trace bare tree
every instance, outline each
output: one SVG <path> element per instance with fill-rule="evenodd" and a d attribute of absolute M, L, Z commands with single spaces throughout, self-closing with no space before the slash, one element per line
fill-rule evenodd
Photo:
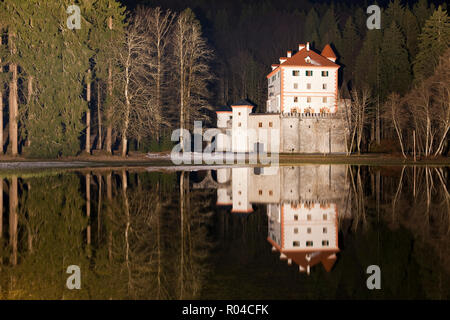
<path fill-rule="evenodd" d="M 141 20 L 142 30 L 139 30 L 147 40 L 147 44 L 145 51 L 146 61 L 143 61 L 142 71 L 139 76 L 140 80 L 145 83 L 145 99 L 140 102 L 133 111 L 133 123 L 130 129 L 133 133 L 133 136 L 139 141 L 141 138 L 154 136 L 158 142 L 160 135 L 161 127 L 168 124 L 167 115 L 163 115 L 163 110 L 165 105 L 168 73 L 168 58 L 169 54 L 168 45 L 170 41 L 171 31 L 175 15 L 168 11 L 163 12 L 159 7 L 154 9 L 139 7 L 136 13 L 136 19 Z"/>
<path fill-rule="evenodd" d="M 435 104 L 436 122 L 435 120 L 437 131 L 436 135 L 437 141 L 437 146 L 435 150 L 434 156 L 442 154 L 445 145 L 446 139 L 450 129 L 450 49 L 448 49 L 442 57 L 433 77 L 432 78 L 434 85 L 433 86 L 435 99 L 434 100 Z"/>
<path fill-rule="evenodd" d="M 120 126 L 122 143 L 121 144 L 121 154 L 124 158 L 127 152 L 128 138 L 128 131 L 130 126 L 131 114 L 135 107 L 140 105 L 145 102 L 149 95 L 146 89 L 146 82 L 142 79 L 145 72 L 144 66 L 148 63 L 149 59 L 148 49 L 149 43 L 148 38 L 144 35 L 145 28 L 144 21 L 141 16 L 135 16 L 126 31 L 122 46 L 117 51 L 117 62 L 122 71 L 119 75 L 119 79 L 123 93 L 123 97 L 119 99 L 121 122 Z"/>
<path fill-rule="evenodd" d="M 353 145 L 355 142 L 359 154 L 361 151 L 361 143 L 364 131 L 364 128 L 367 123 L 367 107 L 370 102 L 370 98 L 371 94 L 369 89 L 366 86 L 361 89 L 355 88 L 350 92 L 351 100 L 344 99 L 344 106 L 343 117 L 349 134 L 350 146 L 347 150 L 347 155 L 349 155 L 353 149 Z"/>
<path fill-rule="evenodd" d="M 404 149 L 403 129 L 408 119 L 407 113 L 403 106 L 403 102 L 399 94 L 394 92 L 390 95 L 385 103 L 384 108 L 384 112 L 383 117 L 388 123 L 392 123 L 397 135 L 403 156 L 406 160 L 405 147 Z"/>
<path fill-rule="evenodd" d="M 179 15 L 175 24 L 173 40 L 175 63 L 176 67 L 175 72 L 178 91 L 179 123 L 181 131 L 190 125 L 190 118 L 200 119 L 205 118 L 201 111 L 209 108 L 207 100 L 209 93 L 207 83 L 213 79 L 208 63 L 212 57 L 212 51 L 208 48 L 205 40 L 202 36 L 200 24 L 196 19 L 192 11 L 188 8 Z M 183 136 L 180 136 L 180 143 L 183 147 Z"/>

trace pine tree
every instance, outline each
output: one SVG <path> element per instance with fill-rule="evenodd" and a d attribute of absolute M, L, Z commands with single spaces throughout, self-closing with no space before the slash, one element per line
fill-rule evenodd
<path fill-rule="evenodd" d="M 339 31 L 337 19 L 332 5 L 326 12 L 321 20 L 319 31 L 319 35 L 321 42 L 316 45 L 317 48 L 321 48 L 327 44 L 333 44 L 336 46 L 341 40 L 340 29 Z"/>
<path fill-rule="evenodd" d="M 338 48 L 338 51 L 341 52 L 341 61 L 345 68 L 344 81 L 351 79 L 354 79 L 354 67 L 355 69 L 354 61 L 356 57 L 357 52 L 359 48 L 359 43 L 360 39 L 357 33 L 355 25 L 353 23 L 352 17 L 349 17 L 346 22 L 343 32 L 341 47 L 342 48 Z"/>
<path fill-rule="evenodd" d="M 382 100 L 387 97 L 390 92 L 404 93 L 408 88 L 411 81 L 411 69 L 406 48 L 405 40 L 397 24 L 393 21 L 388 29 L 384 32 L 383 41 L 381 48 L 381 69 L 380 67 L 381 75 L 381 88 L 380 88 Z"/>
<path fill-rule="evenodd" d="M 83 80 L 89 67 L 89 60 L 90 52 L 85 45 L 89 29 L 87 25 L 78 30 L 69 30 L 66 25 L 67 16 L 66 8 L 73 3 L 69 1 L 47 2 L 38 5 L 39 1 L 27 1 L 28 7 L 21 8 L 20 14 L 28 17 L 29 23 L 23 25 L 24 30 L 20 31 L 21 42 L 19 43 L 18 50 L 21 60 L 22 73 L 33 77 L 33 91 L 37 93 L 30 96 L 29 103 L 27 103 L 23 121 L 28 136 L 34 137 L 29 150 L 31 156 L 54 157 L 64 155 L 74 155 L 80 151 L 79 139 L 85 126 L 82 122 L 82 116 L 87 108 L 86 102 L 82 97 L 83 89 Z M 54 14 L 48 17 L 48 12 L 52 12 Z"/>
<path fill-rule="evenodd" d="M 428 6 L 428 1 L 426 0 L 419 0 L 414 6 L 413 8 L 413 12 L 418 21 L 419 26 L 420 30 L 424 25 L 427 19 L 429 18 L 433 11 L 433 9 Z"/>
<path fill-rule="evenodd" d="M 306 18 L 304 26 L 304 34 L 303 38 L 308 41 L 310 41 L 307 39 L 311 39 L 310 42 L 315 43 L 313 44 L 317 46 L 320 42 L 319 33 L 319 17 L 317 13 L 314 8 L 311 8 L 306 17 Z"/>
<path fill-rule="evenodd" d="M 439 58 L 450 45 L 450 19 L 446 12 L 440 5 L 437 10 L 433 14 L 426 22 L 420 35 L 419 36 L 418 53 L 414 62 L 414 74 L 416 81 L 427 77 L 431 75 L 439 61 Z"/>
<path fill-rule="evenodd" d="M 114 110 L 116 97 L 114 96 L 118 91 L 114 89 L 114 82 L 113 75 L 118 71 L 114 68 L 113 59 L 113 48 L 118 48 L 124 36 L 124 28 L 126 27 L 125 18 L 125 8 L 121 6 L 119 2 L 115 0 L 96 0 L 93 4 L 95 14 L 90 17 L 90 22 L 93 26 L 90 38 L 90 46 L 94 53 L 93 61 L 94 63 L 94 76 L 97 83 L 97 89 L 101 91 L 102 84 L 106 84 L 106 100 L 102 102 L 101 100 L 97 99 L 97 107 L 100 103 L 104 110 L 98 108 L 98 123 L 104 124 L 107 128 L 106 139 L 104 145 L 106 151 L 111 152 L 113 143 L 112 139 L 113 129 L 115 125 L 119 120 L 115 114 Z M 97 146 L 102 144 L 103 137 L 98 136 Z M 99 97 L 103 96 L 101 92 L 97 92 Z M 101 114 L 103 110 L 105 115 Z"/>

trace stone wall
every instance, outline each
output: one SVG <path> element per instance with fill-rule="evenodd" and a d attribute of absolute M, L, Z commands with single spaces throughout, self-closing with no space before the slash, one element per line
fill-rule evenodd
<path fill-rule="evenodd" d="M 282 152 L 291 153 L 320 153 L 324 154 L 333 153 L 345 153 L 345 141 L 344 134 L 345 130 L 344 121 L 335 117 L 282 117 L 281 122 L 282 134 Z"/>

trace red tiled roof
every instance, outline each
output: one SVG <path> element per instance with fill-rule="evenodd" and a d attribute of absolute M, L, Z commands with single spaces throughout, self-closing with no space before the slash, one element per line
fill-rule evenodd
<path fill-rule="evenodd" d="M 329 44 L 327 44 L 324 48 L 321 53 L 321 55 L 327 58 L 335 59 L 337 58 L 334 52 Z"/>
<path fill-rule="evenodd" d="M 288 60 L 281 64 L 281 66 L 300 66 L 304 67 L 311 66 L 337 67 L 340 66 L 334 63 L 325 57 L 321 55 L 314 51 L 310 47 L 309 52 L 305 47 L 290 58 L 286 58 Z M 310 57 L 311 63 L 306 62 L 305 58 Z"/>

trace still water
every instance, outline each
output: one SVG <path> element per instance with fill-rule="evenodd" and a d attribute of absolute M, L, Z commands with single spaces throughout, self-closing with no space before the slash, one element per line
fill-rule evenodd
<path fill-rule="evenodd" d="M 2 174 L 0 206 L 0 299 L 395 299 L 450 299 L 450 222 L 449 167 L 412 167 L 392 166 L 380 167 L 337 165 L 301 165 L 303 166 L 251 167 L 194 168 L 178 171 L 174 168 L 103 168 Z M 381 289 L 369 290 L 367 286 L 367 268 L 372 265 L 380 266 Z M 66 272 L 69 266 L 79 266 L 81 289 L 68 290 L 66 284 L 71 274 Z"/>

